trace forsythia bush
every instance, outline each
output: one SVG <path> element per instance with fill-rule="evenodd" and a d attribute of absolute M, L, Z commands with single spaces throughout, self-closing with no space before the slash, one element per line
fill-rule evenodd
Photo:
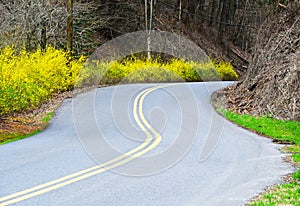
<path fill-rule="evenodd" d="M 74 87 L 77 76 L 83 64 L 84 59 L 75 60 L 71 61 L 65 52 L 49 46 L 45 52 L 38 50 L 34 52 L 27 52 L 24 48 L 17 54 L 13 47 L 7 47 L 1 50 L 0 51 L 0 115 L 6 114 L 36 107 L 49 98 L 52 94 L 65 91 Z"/>
<path fill-rule="evenodd" d="M 215 63 L 215 66 L 218 73 L 221 79 L 225 81 L 232 80 L 236 80 L 238 79 L 238 75 L 237 74 L 233 69 L 232 65 L 228 62 L 218 62 L 220 63 Z"/>
<path fill-rule="evenodd" d="M 54 94 L 78 87 L 81 87 L 100 84 L 130 83 L 147 82 L 168 82 L 230 80 L 236 80 L 238 77 L 231 64 L 224 62 L 215 62 L 211 61 L 199 63 L 177 59 L 173 59 L 167 62 L 163 62 L 159 58 L 146 61 L 134 58 L 125 59 L 121 61 L 99 62 L 95 62 L 92 64 L 84 64 L 85 59 L 83 56 L 78 60 L 71 60 L 65 52 L 49 46 L 45 51 L 38 50 L 34 52 L 28 52 L 24 49 L 17 53 L 12 47 L 6 47 L 0 51 L 0 115 L 3 115 L 28 109 L 35 108 Z"/>
<path fill-rule="evenodd" d="M 101 62 L 96 62 L 94 67 L 90 66 L 85 67 L 80 78 L 85 84 L 89 84 L 88 78 L 94 86 L 97 81 L 101 84 L 129 83 L 148 82 L 178 82 L 207 81 L 230 80 L 237 80 L 238 76 L 230 63 L 224 62 L 215 62 L 211 61 L 198 63 L 190 61 L 186 61 L 178 59 L 173 59 L 168 62 L 163 63 L 158 59 L 153 59 L 149 61 L 145 61 L 133 58 L 120 61 L 112 61 L 107 63 Z"/>
<path fill-rule="evenodd" d="M 168 82 L 173 81 L 180 80 L 180 76 L 179 76 L 174 72 L 165 67 L 163 67 L 159 60 L 144 61 L 142 60 L 137 59 L 133 60 L 126 60 L 122 63 L 115 61 L 110 63 L 109 67 L 106 67 L 106 71 L 101 81 L 102 84 L 110 83 L 120 83 L 118 82 L 127 83 L 151 82 Z"/>

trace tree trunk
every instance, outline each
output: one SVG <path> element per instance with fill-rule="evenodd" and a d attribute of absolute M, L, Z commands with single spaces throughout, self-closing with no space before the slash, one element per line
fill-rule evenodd
<path fill-rule="evenodd" d="M 149 22 L 148 19 L 148 2 L 149 1 L 145 0 L 145 24 L 147 35 L 147 57 L 149 61 L 151 58 L 151 31 L 153 28 L 153 21 L 154 5 L 154 0 L 150 0 L 150 5 L 149 18 Z"/>
<path fill-rule="evenodd" d="M 42 25 L 41 36 L 40 45 L 42 50 L 45 50 L 47 46 L 47 27 L 46 22 L 43 21 L 41 27 Z"/>
<path fill-rule="evenodd" d="M 179 11 L 178 18 L 180 22 L 182 19 L 182 0 L 180 0 L 178 1 L 179 7 Z"/>
<path fill-rule="evenodd" d="M 68 13 L 67 26 L 67 48 L 68 52 L 72 53 L 73 49 L 73 0 L 67 0 L 67 9 Z"/>

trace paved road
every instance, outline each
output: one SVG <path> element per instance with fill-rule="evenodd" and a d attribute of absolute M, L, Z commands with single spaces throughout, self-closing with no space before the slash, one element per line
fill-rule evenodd
<path fill-rule="evenodd" d="M 64 102 L 47 129 L 43 132 L 30 138 L 0 146 L 0 205 L 7 205 L 11 204 L 32 206 L 37 205 L 131 205 L 179 205 L 243 205 L 267 186 L 278 182 L 283 175 L 291 172 L 292 168 L 282 160 L 283 155 L 278 150 L 279 146 L 274 144 L 270 140 L 251 133 L 232 124 L 216 114 L 210 105 L 210 94 L 230 83 L 209 83 L 138 85 L 127 85 L 116 87 L 109 87 L 91 91 Z"/>

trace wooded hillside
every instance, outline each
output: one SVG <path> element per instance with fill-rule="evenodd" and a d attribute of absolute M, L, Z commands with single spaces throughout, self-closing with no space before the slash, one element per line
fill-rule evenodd
<path fill-rule="evenodd" d="M 257 40 L 252 52 L 253 56 L 248 69 L 245 79 L 235 86 L 231 87 L 225 91 L 228 95 L 227 103 L 230 109 L 240 113 L 256 115 L 267 115 L 282 119 L 287 119 L 300 120 L 300 2 L 293 2 L 283 9 L 277 11 L 267 19 L 262 25 L 257 36 Z"/>

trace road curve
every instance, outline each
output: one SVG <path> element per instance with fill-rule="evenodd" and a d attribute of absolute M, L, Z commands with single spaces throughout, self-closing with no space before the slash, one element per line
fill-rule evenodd
<path fill-rule="evenodd" d="M 282 160 L 283 154 L 278 151 L 279 146 L 264 138 L 240 128 L 224 119 L 215 113 L 210 104 L 210 96 L 212 92 L 232 83 L 212 82 L 211 83 L 155 84 L 141 84 L 110 87 L 94 90 L 65 101 L 48 127 L 44 132 L 27 139 L 0 146 L 0 205 L 166 205 L 243 205 L 267 186 L 278 182 L 282 176 L 292 171 L 291 167 Z"/>

